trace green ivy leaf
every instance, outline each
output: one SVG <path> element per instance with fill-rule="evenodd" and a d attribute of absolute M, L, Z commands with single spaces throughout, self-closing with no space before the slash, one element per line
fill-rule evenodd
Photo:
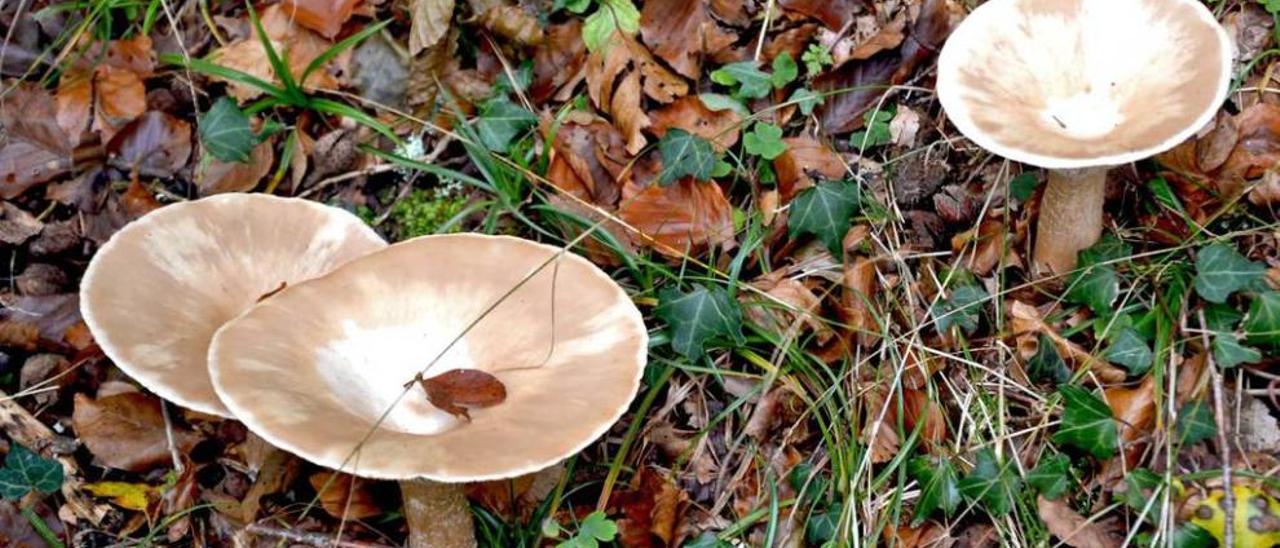
<path fill-rule="evenodd" d="M 1214 548 L 1220 545 L 1218 540 L 1207 530 L 1191 522 L 1185 522 L 1174 532 L 1173 539 L 1173 548 Z"/>
<path fill-rule="evenodd" d="M 613 39 L 616 30 L 627 36 L 633 36 L 639 31 L 640 23 L 640 13 L 631 0 L 598 0 L 599 4 L 597 11 L 587 17 L 584 23 L 582 33 L 584 43 L 590 52 L 603 51 Z"/>
<path fill-rule="evenodd" d="M 1028 360 L 1028 372 L 1033 382 L 1050 381 L 1054 386 L 1068 382 L 1072 372 L 1060 355 L 1053 341 L 1049 336 L 1042 334 L 1038 338 L 1037 352 Z"/>
<path fill-rule="evenodd" d="M 1179 413 L 1176 428 L 1182 445 L 1192 445 L 1211 438 L 1217 435 L 1217 429 L 1216 420 L 1212 411 L 1206 403 L 1197 401 L 1185 404 Z"/>
<path fill-rule="evenodd" d="M 715 533 L 709 532 L 704 532 L 699 536 L 682 544 L 684 548 L 733 548 L 732 544 L 726 541 L 719 539 Z"/>
<path fill-rule="evenodd" d="M 667 186 L 687 176 L 691 176 L 698 181 L 710 181 L 715 172 L 718 159 L 712 144 L 705 139 L 678 128 L 671 128 L 667 132 L 657 144 L 664 164 L 659 179 L 659 185 Z"/>
<path fill-rule="evenodd" d="M 953 289 L 950 297 L 937 303 L 931 307 L 931 312 L 934 318 L 939 333 L 948 333 L 952 327 L 957 326 L 966 334 L 971 334 L 978 328 L 981 317 L 982 307 L 989 296 L 985 289 L 980 286 L 972 284 L 966 284 Z"/>
<path fill-rule="evenodd" d="M 1263 355 L 1258 349 L 1242 344 L 1240 338 L 1233 333 L 1221 333 L 1214 336 L 1211 345 L 1215 363 L 1219 368 L 1233 368 L 1242 364 L 1256 364 L 1263 360 Z"/>
<path fill-rule="evenodd" d="M 715 112 L 726 110 L 731 110 L 738 114 L 743 118 L 749 118 L 752 114 L 746 105 L 740 100 L 726 95 L 714 93 L 703 93 L 698 96 L 707 108 Z"/>
<path fill-rule="evenodd" d="M 1065 401 L 1065 405 L 1059 430 L 1053 437 L 1054 442 L 1086 451 L 1099 459 L 1107 459 L 1114 455 L 1118 447 L 1118 432 L 1111 410 L 1104 401 L 1090 392 L 1075 386 L 1065 385 L 1058 388 Z"/>
<path fill-rule="evenodd" d="M 1125 476 L 1125 489 L 1119 498 L 1132 509 L 1138 512 L 1148 510 L 1148 519 L 1151 511 L 1146 509 L 1154 494 L 1163 484 L 1163 480 L 1160 476 L 1144 468 L 1129 471 Z"/>
<path fill-rule="evenodd" d="M 1009 182 L 1009 196 L 1019 203 L 1024 203 L 1030 199 L 1039 184 L 1039 180 L 1033 173 L 1022 173 Z"/>
<path fill-rule="evenodd" d="M 251 128 L 249 118 L 238 106 L 235 101 L 227 97 L 222 97 L 216 101 L 198 121 L 200 141 L 206 151 L 220 161 L 247 163 L 257 140 Z"/>
<path fill-rule="evenodd" d="M 1273 347 L 1280 346 L 1280 292 L 1268 291 L 1256 297 L 1252 303 L 1243 325 L 1249 343 Z"/>
<path fill-rule="evenodd" d="M 538 119 L 535 114 L 513 103 L 504 96 L 499 96 L 484 103 L 481 108 L 479 117 L 474 124 L 481 142 L 485 147 L 494 152 L 505 153 L 509 150 L 513 140 L 522 133 L 537 123 Z"/>
<path fill-rule="evenodd" d="M 1204 321 L 1203 328 L 1209 331 L 1217 333 L 1229 333 L 1235 331 L 1236 327 L 1244 316 L 1233 307 L 1225 304 L 1210 304 L 1203 307 Z"/>
<path fill-rule="evenodd" d="M 843 257 L 843 239 L 849 228 L 853 217 L 860 211 L 860 189 L 854 181 L 823 181 L 810 188 L 803 190 L 793 199 L 788 220 L 789 235 L 792 239 L 804 234 L 811 234 L 823 242 L 835 257 Z"/>
<path fill-rule="evenodd" d="M 794 91 L 787 101 L 796 104 L 798 108 L 803 115 L 808 116 L 812 114 L 817 106 L 822 104 L 824 100 L 822 96 L 807 88 L 799 88 Z"/>
<path fill-rule="evenodd" d="M 1071 483 L 1070 460 L 1066 455 L 1059 454 L 1042 458 L 1037 466 L 1027 474 L 1027 483 L 1036 489 L 1042 495 L 1049 499 L 1056 499 L 1066 492 Z"/>
<path fill-rule="evenodd" d="M 1108 233 L 1102 236 L 1097 243 L 1079 253 L 1079 266 L 1085 268 L 1106 263 L 1117 262 L 1133 255 L 1133 248 L 1112 234 Z"/>
<path fill-rule="evenodd" d="M 988 511 L 994 516 L 1003 516 L 1009 512 L 1021 486 L 1021 480 L 1009 464 L 1000 463 L 993 450 L 987 448 L 978 452 L 975 465 L 968 475 L 959 482 L 958 487 L 961 493 L 971 501 L 983 503 Z"/>
<path fill-rule="evenodd" d="M 781 89 L 793 81 L 798 77 L 798 67 L 792 56 L 789 52 L 783 52 L 774 58 L 772 65 L 773 73 L 771 77 L 772 84 L 775 89 Z"/>
<path fill-rule="evenodd" d="M 727 86 L 738 86 L 735 96 L 742 98 L 758 98 L 765 97 L 772 89 L 773 81 L 770 75 L 758 69 L 753 61 L 742 61 L 725 65 L 712 72 L 710 76 L 713 82 Z"/>
<path fill-rule="evenodd" d="M 911 527 L 917 527 L 937 511 L 941 510 L 945 515 L 950 516 L 959 504 L 961 496 L 958 485 L 957 474 L 951 462 L 943 457 L 923 456 L 909 460 L 908 474 L 920 484 L 920 492 L 911 523 Z"/>
<path fill-rule="evenodd" d="M 753 124 L 752 130 L 745 134 L 743 140 L 745 149 L 748 154 L 756 155 L 766 160 L 774 160 L 786 150 L 786 145 L 782 140 L 783 130 L 776 125 L 760 122 Z"/>
<path fill-rule="evenodd" d="M 1124 366 L 1134 376 L 1140 375 L 1149 370 L 1152 364 L 1153 352 L 1135 328 L 1125 327 L 1111 337 L 1112 341 L 1111 345 L 1106 352 L 1104 357 L 1110 362 Z"/>
<path fill-rule="evenodd" d="M 738 303 L 722 288 L 709 288 L 698 284 L 689 294 L 673 288 L 663 289 L 659 295 L 659 305 L 655 311 L 655 315 L 667 323 L 671 332 L 671 345 L 676 351 L 689 358 L 695 360 L 702 356 L 706 344 L 711 341 L 730 340 L 737 344 L 745 344 L 745 337 L 742 332 L 742 312 Z"/>
<path fill-rule="evenodd" d="M 1078 270 L 1070 276 L 1068 290 L 1064 298 L 1069 302 L 1087 306 L 1100 316 L 1111 316 L 1111 306 L 1119 294 L 1119 276 L 1111 266 L 1091 266 L 1082 270 Z"/>
<path fill-rule="evenodd" d="M 0 471 L 0 498 L 15 500 L 20 499 L 33 490 L 48 494 L 56 492 L 61 486 L 64 479 L 64 472 L 61 464 L 55 460 L 43 458 L 20 444 L 11 443 L 9 452 L 5 460 L 5 466 Z"/>
<path fill-rule="evenodd" d="M 1234 247 L 1221 243 L 1215 243 L 1202 249 L 1197 256 L 1196 261 L 1197 274 L 1194 283 L 1197 293 L 1206 300 L 1213 303 L 1224 303 L 1232 293 L 1258 284 L 1265 274 L 1267 268 L 1264 264 L 1251 261 L 1236 251 Z"/>
<path fill-rule="evenodd" d="M 822 545 L 835 539 L 837 535 L 839 522 L 843 511 L 843 505 L 839 502 L 835 502 L 825 511 L 812 513 L 808 519 L 805 528 L 808 545 L 813 546 Z"/>

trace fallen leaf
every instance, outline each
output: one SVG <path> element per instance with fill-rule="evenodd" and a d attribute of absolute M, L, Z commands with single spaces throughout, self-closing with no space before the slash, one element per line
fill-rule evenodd
<path fill-rule="evenodd" d="M 842 157 L 824 144 L 809 136 L 782 139 L 787 148 L 773 163 L 783 204 L 789 203 L 796 193 L 815 184 L 819 180 L 839 180 L 845 177 L 848 172 L 846 163 Z"/>
<path fill-rule="evenodd" d="M 149 78 L 154 75 L 155 57 L 153 42 L 149 36 L 138 32 L 133 38 L 108 41 L 96 41 L 72 62 L 72 72 L 88 73 L 103 65 L 134 73 L 141 78 Z M 85 34 L 86 39 L 91 36 Z"/>
<path fill-rule="evenodd" d="M 457 369 L 429 378 L 424 378 L 420 375 L 414 380 L 421 384 L 431 404 L 440 409 L 454 416 L 461 416 L 470 422 L 469 407 L 484 408 L 495 406 L 505 401 L 507 394 L 505 385 L 493 375 L 487 372 L 473 369 Z"/>
<path fill-rule="evenodd" d="M 32 214 L 9 202 L 0 202 L 0 242 L 16 246 L 24 243 L 41 232 L 45 225 Z"/>
<path fill-rule="evenodd" d="M 65 74 L 60 78 L 58 88 L 55 95 L 56 120 L 73 146 L 80 143 L 83 134 L 89 131 L 92 119 L 93 89 L 93 80 L 91 74 Z"/>
<path fill-rule="evenodd" d="M 416 56 L 422 51 L 435 45 L 449 33 L 455 0 L 412 0 L 410 4 L 411 26 L 409 41 L 409 48 L 410 54 Z"/>
<path fill-rule="evenodd" d="M 1133 387 L 1114 387 L 1104 390 L 1104 397 L 1119 425 L 1121 452 L 1127 462 L 1127 469 L 1132 469 L 1141 453 L 1133 444 L 1146 438 L 1154 425 L 1156 405 L 1155 400 L 1155 375 L 1148 375 L 1142 383 Z"/>
<path fill-rule="evenodd" d="M 877 464 L 888 462 L 896 456 L 900 447 L 901 441 L 898 435 L 896 421 L 890 421 L 891 417 L 895 416 L 894 407 L 886 397 L 886 390 L 884 386 L 876 385 L 861 395 L 865 406 L 861 434 L 864 442 L 869 446 L 871 462 Z"/>
<path fill-rule="evenodd" d="M 1087 369 L 1095 373 L 1103 383 L 1122 383 L 1128 376 L 1125 371 L 1094 357 L 1087 351 L 1065 338 L 1043 320 L 1041 314 L 1034 306 L 1018 301 L 1013 301 L 1009 310 L 1014 335 L 1029 334 L 1044 334 L 1050 338 L 1063 356 L 1073 361 L 1077 369 Z"/>
<path fill-rule="evenodd" d="M 47 548 L 48 545 L 23 515 L 14 502 L 6 501 L 0 501 L 0 544 L 8 548 Z"/>
<path fill-rule="evenodd" d="M 508 517 L 517 517 L 526 520 L 536 512 L 538 507 L 555 489 L 563 477 L 566 470 L 563 462 L 538 471 L 509 479 L 468 483 L 465 485 L 467 497 L 497 515 Z"/>
<path fill-rule="evenodd" d="M 374 493 L 368 489 L 368 481 L 345 473 L 328 471 L 320 471 L 311 475 L 308 480 L 311 486 L 317 491 L 322 508 L 330 515 L 336 518 L 358 520 L 382 515 L 384 511 L 377 503 Z"/>
<path fill-rule="evenodd" d="M 197 169 L 196 182 L 201 197 L 228 192 L 246 192 L 252 190 L 269 173 L 274 162 L 274 148 L 271 139 L 254 146 L 247 163 L 224 161 L 210 157 L 208 162 L 203 164 Z"/>
<path fill-rule="evenodd" d="M 281 3 L 284 12 L 294 19 L 299 24 L 312 30 L 332 40 L 339 33 L 346 22 L 352 15 L 356 6 L 360 0 L 285 0 Z"/>
<path fill-rule="evenodd" d="M 106 65 L 95 70 L 93 79 L 94 93 L 94 117 L 92 129 L 101 135 L 103 142 L 109 142 L 121 128 L 146 112 L 146 89 L 141 78 L 135 72 Z"/>
<path fill-rule="evenodd" d="M 948 430 L 944 410 L 940 404 L 930 399 L 928 393 L 923 390 L 904 388 L 902 392 L 902 405 L 904 432 L 909 434 L 919 429 L 921 439 L 924 443 L 927 452 L 933 452 L 943 448 L 948 436 Z M 896 418 L 896 406 L 890 406 L 890 416 Z M 896 424 L 896 420 L 890 418 L 890 425 Z"/>
<path fill-rule="evenodd" d="M 796 12 L 816 19 L 832 30 L 842 30 L 853 21 L 855 13 L 861 8 L 870 11 L 875 11 L 875 4 L 870 0 L 779 0 L 778 4 L 784 9 Z"/>
<path fill-rule="evenodd" d="M 650 467 L 643 467 L 633 480 L 630 489 L 615 492 L 609 501 L 609 507 L 618 510 L 624 517 L 617 519 L 618 541 L 621 546 L 642 548 L 647 547 L 671 546 L 675 538 L 677 526 L 688 496 L 669 480 Z"/>
<path fill-rule="evenodd" d="M 1198 168 L 1205 171 L 1214 171 L 1223 165 L 1234 151 L 1240 138 L 1240 129 L 1236 118 L 1227 112 L 1221 112 L 1217 118 L 1213 130 L 1207 135 L 1202 138 L 1195 140 L 1196 163 Z"/>
<path fill-rule="evenodd" d="M 734 234 L 732 208 L 720 187 L 713 182 L 700 182 L 687 179 L 668 186 L 653 184 L 641 189 L 631 183 L 623 188 L 622 204 L 618 213 L 622 220 L 639 231 L 640 235 L 632 235 L 637 245 L 649 246 L 670 257 L 682 257 L 732 240 Z"/>
<path fill-rule="evenodd" d="M 928 548 L 942 546 L 948 546 L 954 541 L 951 537 L 948 529 L 939 525 L 931 520 L 919 527 L 893 526 L 886 527 L 884 531 L 884 537 L 886 544 L 902 548 Z"/>
<path fill-rule="evenodd" d="M 512 5 L 499 5 L 489 7 L 480 16 L 478 20 L 481 25 L 495 34 L 511 41 L 520 46 L 534 46 L 542 44 L 545 40 L 545 35 L 540 21 L 520 6 Z"/>
<path fill-rule="evenodd" d="M 1108 548 L 1121 546 L 1124 537 L 1116 538 L 1109 529 L 1096 522 L 1091 522 L 1079 514 L 1063 501 L 1051 500 L 1039 495 L 1037 499 L 1038 514 L 1050 532 L 1065 544 L 1075 548 Z"/>
<path fill-rule="evenodd" d="M 765 296 L 744 292 L 740 293 L 740 299 L 751 306 L 743 307 L 746 318 L 767 331 L 780 334 L 790 334 L 802 327 L 812 330 L 816 335 L 817 341 L 822 344 L 833 335 L 830 328 L 819 317 L 822 300 L 803 282 L 793 278 L 773 279 L 767 276 L 750 284 L 764 292 Z"/>
<path fill-rule="evenodd" d="M 723 151 L 733 147 L 739 139 L 742 120 L 738 113 L 730 109 L 714 111 L 707 107 L 700 97 L 691 95 L 677 99 L 671 104 L 650 112 L 649 116 L 652 122 L 651 132 L 661 139 L 670 128 L 678 128 L 712 142 L 718 150 Z"/>
<path fill-rule="evenodd" d="M 119 394 L 95 400 L 83 394 L 76 394 L 72 420 L 76 433 L 95 458 L 105 466 L 133 472 L 145 472 L 157 466 L 169 463 L 171 459 L 160 400 L 145 394 L 136 392 Z M 195 434 L 175 426 L 173 430 L 174 446 L 181 454 L 189 451 L 199 439 Z"/>
<path fill-rule="evenodd" d="M 0 103 L 0 122 L 7 131 L 7 139 L 0 148 L 0 199 L 14 199 L 34 185 L 42 183 L 69 171 L 72 167 L 72 142 L 57 120 L 55 103 L 48 93 L 34 85 L 24 84 L 13 88 L 6 100 Z"/>
<path fill-rule="evenodd" d="M 643 95 L 668 104 L 688 92 L 688 84 L 678 76 L 656 62 L 648 51 L 633 39 L 620 33 L 615 33 L 612 45 L 604 51 L 593 52 L 588 59 L 586 73 L 589 94 L 594 104 L 601 110 L 608 113 L 627 139 L 627 149 L 632 155 L 641 151 L 648 144 L 642 132 L 652 124 L 642 105 Z"/>
<path fill-rule="evenodd" d="M 1251 180 L 1262 176 L 1264 172 L 1275 167 L 1280 161 L 1280 106 L 1269 103 L 1258 103 L 1238 115 L 1236 120 L 1239 130 L 1239 137 L 1235 147 L 1223 165 L 1218 175 L 1218 179 L 1227 179 L 1226 183 L 1236 180 Z"/>
<path fill-rule="evenodd" d="M 575 119 L 567 120 L 554 130 L 553 147 L 556 153 L 552 167 L 548 173 L 548 179 L 559 188 L 584 200 L 611 210 L 616 206 L 620 196 L 622 183 L 618 179 L 626 172 L 629 161 L 622 135 L 614 127 L 603 120 L 592 116 L 580 116 Z M 544 133 L 550 133 L 553 129 L 545 128 Z"/>
<path fill-rule="evenodd" d="M 104 481 L 100 482 L 83 484 L 81 487 L 96 497 L 103 498 L 110 498 L 113 504 L 125 509 L 141 512 L 146 512 L 151 500 L 158 498 L 160 490 L 153 486 L 147 484 L 112 481 Z"/>
<path fill-rule="evenodd" d="M 654 54 L 663 59 L 679 74 L 694 80 L 700 77 L 702 59 L 707 53 L 718 51 L 732 45 L 737 40 L 736 36 L 721 29 L 710 15 L 705 2 L 701 0 L 648 0 L 644 4 L 641 14 L 640 30 L 642 39 L 652 50 Z"/>
<path fill-rule="evenodd" d="M 868 347 L 874 344 L 879 338 L 880 327 L 877 318 L 876 296 L 879 286 L 877 278 L 876 261 L 870 258 L 859 256 L 851 260 L 844 261 L 842 285 L 843 289 L 841 300 L 846 312 L 844 320 L 848 330 L 852 332 L 861 346 Z"/>
<path fill-rule="evenodd" d="M 126 214 L 130 217 L 136 219 L 150 212 L 160 208 L 162 204 L 160 204 L 151 191 L 150 191 L 135 178 L 130 184 L 126 191 L 120 198 L 120 204 Z"/>
<path fill-rule="evenodd" d="M 170 177 L 185 166 L 191 153 L 191 128 L 187 122 L 163 112 L 149 111 L 124 127 L 106 146 L 112 165 L 124 170 L 154 177 Z"/>
<path fill-rule="evenodd" d="M 82 320 L 79 310 L 79 298 L 77 293 L 35 296 L 33 295 L 17 296 L 10 294 L 0 294 L 0 321 L 20 322 L 34 325 L 38 329 L 40 338 L 51 342 L 61 342 L 65 333 L 69 328 Z"/>
<path fill-rule="evenodd" d="M 534 78 L 529 90 L 530 99 L 537 105 L 550 99 L 569 83 L 578 81 L 583 77 L 582 70 L 587 58 L 587 50 L 582 38 L 582 22 L 576 18 L 562 24 L 552 25 L 547 29 L 546 38 L 537 48 L 534 55 Z"/>
<path fill-rule="evenodd" d="M 296 24 L 279 3 L 265 8 L 260 15 L 260 21 L 267 38 L 280 56 L 286 61 L 295 80 L 299 79 L 310 64 L 333 45 L 328 40 Z M 217 49 L 209 55 L 215 63 L 253 76 L 280 86 L 280 81 L 275 75 L 260 36 L 255 29 L 250 36 Z M 298 83 L 306 89 L 337 89 L 341 82 L 327 69 L 312 71 L 305 82 Z M 232 80 L 214 78 L 227 82 L 229 93 L 243 103 L 264 93 L 259 88 Z M 326 64 L 330 67 L 342 65 L 342 61 L 351 57 L 348 50 Z"/>

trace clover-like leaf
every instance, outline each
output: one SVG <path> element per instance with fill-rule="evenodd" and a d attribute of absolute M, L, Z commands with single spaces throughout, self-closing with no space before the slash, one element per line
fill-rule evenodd
<path fill-rule="evenodd" d="M 798 67 L 790 52 L 783 52 L 774 58 L 772 65 L 773 73 L 771 76 L 773 87 L 777 89 L 781 89 L 798 77 Z"/>
<path fill-rule="evenodd" d="M 978 452 L 974 468 L 958 484 L 959 491 L 971 501 L 982 502 L 987 510 L 994 516 L 1003 516 L 1009 512 L 1021 486 L 1021 480 L 1010 463 L 1001 463 L 989 447 Z"/>
<path fill-rule="evenodd" d="M 712 341 L 729 340 L 737 344 L 745 344 L 742 328 L 743 315 L 739 304 L 722 288 L 709 288 L 698 284 L 691 292 L 685 293 L 673 288 L 664 289 L 659 295 L 659 304 L 655 311 L 656 315 L 667 323 L 671 332 L 671 345 L 678 352 L 692 360 L 701 356 L 707 343 Z"/>
<path fill-rule="evenodd" d="M 1224 303 L 1234 292 L 1254 286 L 1260 282 L 1265 274 L 1267 268 L 1264 264 L 1248 260 L 1233 247 L 1223 243 L 1215 243 L 1202 249 L 1198 254 L 1196 260 L 1196 277 L 1194 283 L 1197 293 L 1206 300 L 1213 303 Z"/>
<path fill-rule="evenodd" d="M 11 443 L 4 467 L 0 471 L 0 498 L 15 500 L 22 498 L 33 490 L 48 494 L 55 492 L 61 487 L 64 477 L 64 471 L 61 464 L 55 460 L 41 457 L 20 444 Z"/>
<path fill-rule="evenodd" d="M 198 120 L 198 132 L 201 143 L 206 151 L 215 158 L 221 161 L 247 163 L 257 140 L 251 128 L 249 117 L 241 110 L 234 100 L 223 96 L 212 104 L 211 108 Z"/>
<path fill-rule="evenodd" d="M 697 180 L 706 181 L 713 177 L 718 159 L 712 144 L 703 138 L 678 128 L 672 128 L 663 136 L 658 145 L 663 165 L 659 178 L 659 185 L 667 186 L 685 177 L 690 176 Z"/>
<path fill-rule="evenodd" d="M 848 181 L 824 181 L 802 191 L 793 199 L 788 220 L 789 235 L 794 238 L 807 233 L 816 236 L 837 257 L 843 257 L 842 243 L 854 216 L 860 209 L 860 190 L 857 183 Z"/>
<path fill-rule="evenodd" d="M 783 130 L 776 125 L 760 122 L 753 125 L 752 130 L 746 133 L 743 138 L 744 147 L 747 153 L 759 156 L 764 159 L 772 161 L 786 151 L 786 145 L 782 140 Z"/>
<path fill-rule="evenodd" d="M 921 456 L 909 461 L 908 474 L 920 484 L 920 495 L 917 500 L 911 523 L 912 527 L 918 526 L 940 509 L 945 515 L 951 515 L 959 504 L 961 495 L 958 485 L 957 474 L 951 462 L 944 458 L 933 456 Z"/>
<path fill-rule="evenodd" d="M 1112 341 L 1104 356 L 1110 362 L 1124 366 L 1131 374 L 1136 376 L 1145 373 L 1152 366 L 1153 353 L 1149 346 L 1134 327 L 1124 327 L 1111 337 Z"/>
<path fill-rule="evenodd" d="M 1066 455 L 1059 454 L 1041 458 L 1039 464 L 1027 474 L 1027 483 L 1036 489 L 1040 494 L 1049 499 L 1056 499 L 1066 492 L 1071 483 L 1070 460 Z"/>
<path fill-rule="evenodd" d="M 763 98 L 773 89 L 773 81 L 770 75 L 760 70 L 753 61 L 742 61 L 725 65 L 711 73 L 710 77 L 713 82 L 727 86 L 737 86 L 736 96 L 742 98 Z"/>
<path fill-rule="evenodd" d="M 788 102 L 796 104 L 801 113 L 807 116 L 812 114 L 817 106 L 821 105 L 824 101 L 823 97 L 815 92 L 807 88 L 799 88 L 794 91 L 788 100 Z"/>
<path fill-rule="evenodd" d="M 1085 451 L 1100 459 L 1106 459 L 1114 455 L 1118 447 L 1118 430 L 1111 410 L 1103 400 L 1090 392 L 1076 386 L 1064 385 L 1059 388 L 1059 393 L 1063 396 L 1065 404 L 1060 427 L 1053 437 L 1055 442 Z"/>
<path fill-rule="evenodd" d="M 849 142 L 851 147 L 858 150 L 864 150 L 887 144 L 892 141 L 892 135 L 890 129 L 890 123 L 895 115 L 893 106 L 885 109 L 868 111 L 864 116 L 864 129 L 851 134 Z"/>

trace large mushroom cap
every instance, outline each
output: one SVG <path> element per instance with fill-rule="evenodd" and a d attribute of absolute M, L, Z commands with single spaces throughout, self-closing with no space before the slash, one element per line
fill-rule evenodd
<path fill-rule="evenodd" d="M 620 287 L 589 261 L 560 249 L 515 238 L 469 235 L 428 236 L 396 244 L 338 269 L 329 275 L 287 289 L 220 329 L 210 350 L 210 367 L 219 395 L 240 420 L 264 439 L 313 462 L 368 477 L 399 479 L 422 477 L 447 483 L 504 478 L 539 470 L 581 450 L 609 429 L 635 397 L 646 361 L 647 332 L 639 311 Z M 506 387 L 507 399 L 496 406 L 470 410 L 471 423 L 433 407 L 417 385 L 406 394 L 403 386 L 457 340 L 425 376 L 429 378 L 454 369 L 478 369 L 495 375 Z"/>
<path fill-rule="evenodd" d="M 256 194 L 226 194 L 163 207 L 122 228 L 94 255 L 81 283 L 81 311 L 98 344 L 119 368 L 162 397 L 194 410 L 222 416 L 231 416 L 214 391 L 207 369 L 207 350 L 214 333 L 223 324 L 253 306 L 260 297 L 278 288 L 282 282 L 293 284 L 324 274 L 338 265 L 386 246 L 381 238 L 356 217 L 340 209 L 309 201 Z"/>
<path fill-rule="evenodd" d="M 984 148 L 1009 159 L 1046 168 L 1076 168 L 1110 166 L 1142 159 L 1174 147 L 1208 123 L 1225 99 L 1231 75 L 1233 47 L 1228 36 L 1200 0 L 992 0 L 976 8 L 952 34 L 939 56 L 937 94 L 950 119 L 963 134 Z"/>

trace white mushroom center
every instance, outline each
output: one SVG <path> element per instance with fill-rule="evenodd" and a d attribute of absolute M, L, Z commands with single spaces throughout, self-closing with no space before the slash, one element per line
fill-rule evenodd
<path fill-rule="evenodd" d="M 1046 101 L 1046 108 L 1043 113 L 1046 124 L 1050 127 L 1058 127 L 1065 134 L 1073 138 L 1086 139 L 1104 136 L 1116 130 L 1124 121 L 1119 105 L 1108 89 L 1100 89 L 1093 86 L 1077 94 L 1064 97 L 1052 98 Z"/>
<path fill-rule="evenodd" d="M 373 423 L 390 410 L 380 427 L 411 434 L 428 435 L 442 433 L 458 426 L 462 421 L 429 404 L 420 386 L 414 386 L 406 396 L 397 403 L 404 390 L 403 385 L 424 368 L 449 345 L 452 337 L 445 337 L 437 325 L 399 325 L 391 327 L 365 328 L 349 323 L 344 326 L 344 335 L 316 351 L 317 370 L 333 394 L 353 413 Z M 428 378 L 451 370 L 474 367 L 464 339 L 458 341 L 427 373 Z"/>

